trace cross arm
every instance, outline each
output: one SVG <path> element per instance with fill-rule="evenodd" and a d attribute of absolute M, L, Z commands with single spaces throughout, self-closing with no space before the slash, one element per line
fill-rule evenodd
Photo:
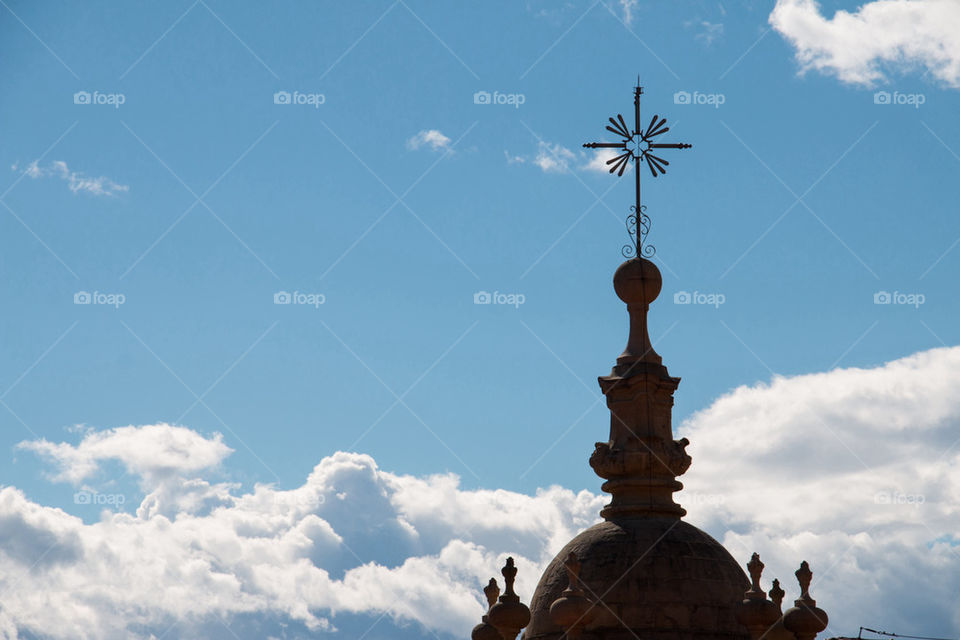
<path fill-rule="evenodd" d="M 584 143 L 582 146 L 586 148 L 625 148 L 625 143 L 599 142 L 593 142 L 591 143 Z"/>

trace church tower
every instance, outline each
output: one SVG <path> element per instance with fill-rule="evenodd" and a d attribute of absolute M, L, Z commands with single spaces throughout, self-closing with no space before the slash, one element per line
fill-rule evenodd
<path fill-rule="evenodd" d="M 597 443 L 589 461 L 612 499 L 599 513 L 604 521 L 576 535 L 545 569 L 527 609 L 512 588 L 517 569 L 510 558 L 503 570 L 508 591 L 498 599 L 494 580 L 485 590 L 491 607 L 473 633 L 474 640 L 514 640 L 524 627 L 524 640 L 631 640 L 811 640 L 826 627 L 827 617 L 808 593 L 811 574 L 805 561 L 797 573 L 802 595 L 787 612 L 780 612 L 784 594 L 776 580 L 769 601 L 759 582 L 763 566 L 756 553 L 748 565 L 750 580 L 728 551 L 708 534 L 681 519 L 687 513 L 672 497 L 683 485 L 677 480 L 691 465 L 686 439 L 674 440 L 672 429 L 673 396 L 681 379 L 671 376 L 650 342 L 647 313 L 663 287 L 660 271 L 650 259 L 654 248 L 644 243 L 650 222 L 640 201 L 640 174 L 644 162 L 655 178 L 670 163 L 653 154 L 660 149 L 688 149 L 688 144 L 655 142 L 667 131 L 666 120 L 655 115 L 645 130 L 640 123 L 640 86 L 634 89 L 634 127 L 628 127 L 623 117 L 611 118 L 607 130 L 622 138 L 620 142 L 587 143 L 584 147 L 614 149 L 621 153 L 607 163 L 621 176 L 631 161 L 635 166 L 636 200 L 627 224 L 633 243 L 623 248 L 626 259 L 613 275 L 614 292 L 627 306 L 630 327 L 626 346 L 608 375 L 597 379 L 610 411 L 609 440 Z"/>
<path fill-rule="evenodd" d="M 692 460 L 685 450 L 687 439 L 673 440 L 671 421 L 673 395 L 681 380 L 670 375 L 648 340 L 647 310 L 661 290 L 661 274 L 652 261 L 635 257 L 623 263 L 614 274 L 614 290 L 626 304 L 630 318 L 630 334 L 627 346 L 610 375 L 598 378 L 611 415 L 609 440 L 597 443 L 589 462 L 613 498 L 600 512 L 605 521 L 584 531 L 568 543 L 544 572 L 531 603 L 532 620 L 525 634 L 526 640 L 556 639 L 564 633 L 549 616 L 550 606 L 567 585 L 563 562 L 574 553 L 581 563 L 580 581 L 605 605 L 597 607 L 588 629 L 598 638 L 631 637 L 630 630 L 645 640 L 678 640 L 682 638 L 748 640 L 747 629 L 736 620 L 736 607 L 749 587 L 747 576 L 724 547 L 707 534 L 682 519 L 686 512 L 671 495 L 683 487 L 677 478 L 687 470 Z"/>

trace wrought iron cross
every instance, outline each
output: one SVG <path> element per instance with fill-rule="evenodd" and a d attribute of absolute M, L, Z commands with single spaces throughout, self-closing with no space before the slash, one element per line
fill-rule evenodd
<path fill-rule="evenodd" d="M 605 128 L 623 139 L 619 142 L 598 142 L 584 143 L 583 147 L 595 149 L 600 148 L 618 149 L 623 152 L 605 163 L 610 166 L 609 172 L 622 176 L 630 162 L 634 162 L 635 182 L 635 203 L 631 208 L 632 214 L 627 218 L 626 226 L 633 243 L 623 246 L 622 251 L 624 257 L 629 258 L 641 255 L 652 258 L 656 249 L 650 244 L 643 245 L 650 228 L 650 219 L 645 213 L 646 206 L 641 204 L 641 163 L 645 161 L 654 178 L 665 172 L 669 162 L 653 153 L 654 149 L 684 149 L 691 148 L 692 144 L 680 143 L 659 143 L 652 140 L 670 130 L 665 120 L 655 114 L 645 130 L 641 127 L 640 112 L 640 97 L 644 91 L 638 83 L 634 90 L 634 129 L 629 128 L 622 115 L 618 114 L 616 118 L 609 118 L 610 125 Z"/>

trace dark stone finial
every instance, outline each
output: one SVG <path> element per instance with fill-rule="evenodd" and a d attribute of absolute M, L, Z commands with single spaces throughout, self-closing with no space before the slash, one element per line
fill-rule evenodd
<path fill-rule="evenodd" d="M 483 590 L 488 603 L 488 612 L 482 616 L 481 623 L 475 626 L 471 634 L 471 640 L 502 640 L 501 634 L 494 626 L 490 624 L 488 615 L 490 610 L 496 603 L 500 590 L 495 579 L 491 578 L 488 584 Z"/>
<path fill-rule="evenodd" d="M 517 597 L 514 591 L 514 584 L 517 572 L 513 557 L 508 557 L 506 563 L 501 572 L 505 580 L 505 589 L 504 596 Z"/>
<path fill-rule="evenodd" d="M 807 562 L 808 561 L 802 561 L 800 568 L 795 573 L 796 576 L 801 589 L 801 598 L 809 598 L 809 588 L 812 578 L 812 573 Z"/>
<path fill-rule="evenodd" d="M 748 629 L 752 640 L 759 640 L 763 638 L 772 625 L 780 619 L 780 609 L 776 604 L 768 600 L 760 585 L 760 580 L 764 566 L 758 553 L 753 553 L 750 560 L 746 565 L 750 575 L 752 583 L 751 588 L 745 592 L 745 597 L 737 607 L 736 614 L 738 621 Z"/>
<path fill-rule="evenodd" d="M 781 587 L 778 579 L 774 579 L 772 583 L 772 588 L 769 592 L 770 599 L 777 605 L 778 609 L 782 609 L 782 601 L 786 594 Z"/>
<path fill-rule="evenodd" d="M 489 622 L 501 635 L 504 640 L 514 640 L 521 630 L 529 623 L 531 615 L 528 607 L 520 601 L 519 597 L 514 590 L 514 584 L 517 573 L 513 558 L 508 556 L 506 563 L 501 572 L 505 580 L 505 591 L 499 598 L 497 603 L 491 607 L 487 615 Z"/>
<path fill-rule="evenodd" d="M 499 587 L 495 578 L 490 578 L 488 585 L 483 590 L 488 603 L 488 610 L 496 603 L 500 592 Z"/>
<path fill-rule="evenodd" d="M 785 628 L 793 633 L 798 640 L 814 640 L 817 634 L 825 629 L 828 623 L 828 617 L 825 611 L 816 606 L 816 601 L 809 595 L 809 588 L 813 575 L 807 562 L 803 561 L 800 567 L 795 573 L 801 589 L 801 596 L 794 602 L 795 606 L 786 611 L 783 615 L 783 623 Z"/>
<path fill-rule="evenodd" d="M 571 551 L 565 560 L 564 564 L 568 578 L 568 587 L 562 592 L 560 597 L 552 602 L 549 611 L 551 620 L 558 626 L 566 631 L 565 637 L 571 640 L 577 640 L 581 637 L 582 631 L 595 617 L 594 603 L 584 595 L 579 576 L 581 567 L 580 561 L 577 555 Z"/>
<path fill-rule="evenodd" d="M 758 553 L 754 552 L 751 557 L 750 561 L 746 565 L 751 578 L 752 585 L 750 590 L 745 594 L 749 597 L 757 597 L 764 598 L 765 595 L 759 583 L 765 564 L 761 561 Z"/>

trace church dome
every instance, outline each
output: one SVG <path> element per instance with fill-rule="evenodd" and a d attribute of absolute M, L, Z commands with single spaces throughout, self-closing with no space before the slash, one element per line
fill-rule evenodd
<path fill-rule="evenodd" d="M 747 630 L 735 619 L 735 608 L 750 585 L 746 575 L 722 545 L 695 526 L 672 517 L 645 517 L 599 523 L 578 535 L 565 546 L 545 570 L 531 601 L 532 619 L 523 636 L 524 640 L 559 640 L 564 631 L 552 622 L 549 613 L 550 606 L 568 584 L 563 561 L 571 552 L 584 559 L 579 578 L 587 594 L 598 602 L 594 619 L 584 630 L 582 640 L 635 640 L 638 630 L 644 640 L 748 640 Z"/>

